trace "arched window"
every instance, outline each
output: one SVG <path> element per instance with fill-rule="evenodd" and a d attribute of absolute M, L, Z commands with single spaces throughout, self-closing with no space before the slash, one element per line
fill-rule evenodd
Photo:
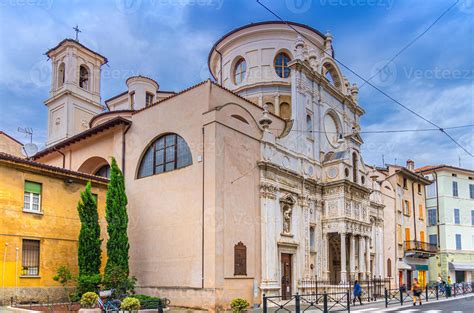
<path fill-rule="evenodd" d="M 175 170 L 192 164 L 192 156 L 189 147 L 181 136 L 174 134 L 168 134 L 158 138 L 157 140 L 152 143 L 142 158 L 139 169 L 138 178 L 140 178 Z"/>
<path fill-rule="evenodd" d="M 80 68 L 79 73 L 80 71 L 79 82 L 79 86 L 84 89 L 87 90 L 89 90 L 89 72 L 85 65 L 81 65 Z"/>
<path fill-rule="evenodd" d="M 290 119 L 291 117 L 291 110 L 290 105 L 286 102 L 282 102 L 280 105 L 280 117 L 284 119 Z"/>
<path fill-rule="evenodd" d="M 388 278 L 392 277 L 392 271 L 391 260 L 389 257 L 387 260 L 387 277 L 390 277 Z"/>
<path fill-rule="evenodd" d="M 233 73 L 234 79 L 234 83 L 237 85 L 241 83 L 245 79 L 246 71 L 246 63 L 245 59 L 241 58 L 236 62 Z"/>
<path fill-rule="evenodd" d="M 104 165 L 97 170 L 94 175 L 109 178 L 110 176 L 110 166 L 111 165 L 108 164 Z"/>
<path fill-rule="evenodd" d="M 353 174 L 353 182 L 357 183 L 358 179 L 358 174 L 357 176 L 358 170 L 358 158 L 356 152 L 353 152 L 352 156 Z"/>
<path fill-rule="evenodd" d="M 265 103 L 267 106 L 268 112 L 275 113 L 275 111 L 273 103 L 269 102 Z"/>
<path fill-rule="evenodd" d="M 63 85 L 65 81 L 65 64 L 63 63 L 61 63 L 58 68 L 58 87 L 64 86 Z"/>
<path fill-rule="evenodd" d="M 247 275 L 246 268 L 246 246 L 241 242 L 240 242 L 234 246 L 234 275 Z"/>
<path fill-rule="evenodd" d="M 288 78 L 290 75 L 290 68 L 288 67 L 288 63 L 290 60 L 290 58 L 286 53 L 282 52 L 276 56 L 274 63 L 275 70 L 278 76 L 282 78 Z"/>
<path fill-rule="evenodd" d="M 312 119 L 311 114 L 307 114 L 306 117 L 306 129 L 308 133 L 308 134 L 306 135 L 311 136 L 313 131 Z"/>

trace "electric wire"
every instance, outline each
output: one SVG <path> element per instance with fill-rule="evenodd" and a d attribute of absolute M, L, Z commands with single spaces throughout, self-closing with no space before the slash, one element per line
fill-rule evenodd
<path fill-rule="evenodd" d="M 404 109 L 426 122 L 431 125 L 435 127 L 444 134 L 455 144 L 468 154 L 469 156 L 474 157 L 474 155 L 457 141 L 441 127 L 436 124 L 402 103 L 394 98 L 386 92 L 381 89 L 370 82 L 362 76 L 353 70 L 331 54 L 326 51 L 322 49 L 307 36 L 300 32 L 287 21 L 283 20 L 280 16 L 258 0 L 255 1 L 279 20 L 290 28 L 298 34 L 310 42 L 319 49 L 325 54 L 329 56 L 335 61 L 354 75 L 379 92 L 386 97 L 394 102 Z"/>
<path fill-rule="evenodd" d="M 412 40 L 398 51 L 393 57 L 389 59 L 385 65 L 380 68 L 377 72 L 366 80 L 370 81 L 382 71 L 385 67 L 391 63 L 400 55 L 417 41 L 423 36 L 440 20 L 455 6 L 456 6 L 459 1 L 460 0 L 457 0 L 451 5 L 436 19 L 421 33 Z M 366 82 L 363 82 L 359 88 L 359 90 L 366 85 Z"/>

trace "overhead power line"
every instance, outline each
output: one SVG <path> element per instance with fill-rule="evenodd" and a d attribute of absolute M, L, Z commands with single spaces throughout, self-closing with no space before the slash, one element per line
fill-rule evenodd
<path fill-rule="evenodd" d="M 381 130 L 365 131 L 356 132 L 354 133 L 363 134 L 370 134 L 391 133 L 396 133 L 417 132 L 422 132 L 439 131 L 439 129 L 437 128 L 426 128 L 422 129 L 395 129 L 391 130 L 389 129 L 385 130 Z M 340 132 L 331 132 L 312 130 L 291 130 L 297 132 L 318 133 L 340 134 Z M 444 130 L 451 129 L 458 129 L 463 128 L 474 127 L 474 123 L 469 125 L 465 125 L 449 127 L 445 127 L 443 128 Z M 272 128 L 275 130 L 282 130 L 280 129 Z M 347 135 L 347 132 L 346 134 L 342 133 L 342 135 Z"/>
<path fill-rule="evenodd" d="M 376 90 L 389 99 L 409 112 L 433 126 L 438 130 L 444 134 L 454 143 L 469 155 L 469 156 L 474 157 L 474 155 L 458 142 L 449 134 L 441 127 L 436 124 L 400 102 L 381 89 L 376 86 L 370 82 L 361 75 L 356 72 L 342 62 L 331 54 L 324 50 L 319 47 L 319 45 L 314 42 L 310 38 L 299 31 L 294 27 L 288 21 L 284 20 L 277 14 L 265 5 L 258 0 L 255 1 L 259 4 L 279 20 L 287 25 L 291 29 L 304 38 L 310 42 L 319 49 L 325 54 L 329 56 L 339 64 L 350 72 L 357 77 Z"/>
<path fill-rule="evenodd" d="M 441 15 L 430 24 L 426 29 L 398 51 L 393 57 L 389 59 L 385 65 L 380 68 L 377 72 L 370 77 L 369 76 L 368 81 L 370 81 L 382 71 L 385 67 L 391 63 L 400 55 L 407 49 L 411 46 L 424 35 L 445 15 L 455 6 L 456 6 L 459 1 L 460 0 L 457 0 L 444 11 L 443 11 Z M 359 88 L 360 89 L 367 84 L 365 83 L 367 82 L 363 82 Z"/>

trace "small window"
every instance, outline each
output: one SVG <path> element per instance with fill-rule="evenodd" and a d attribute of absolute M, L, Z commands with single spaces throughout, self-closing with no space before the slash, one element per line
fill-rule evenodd
<path fill-rule="evenodd" d="M 427 186 L 426 187 L 426 198 L 432 198 L 436 197 L 436 184 L 434 181 L 433 183 Z"/>
<path fill-rule="evenodd" d="M 85 65 L 81 65 L 80 68 L 79 73 L 80 71 L 79 82 L 79 87 L 85 89 L 85 90 L 89 90 L 89 72 Z"/>
<path fill-rule="evenodd" d="M 422 204 L 419 204 L 419 218 L 420 220 L 424 220 L 424 209 Z"/>
<path fill-rule="evenodd" d="M 354 152 L 353 151 L 352 158 L 353 176 L 353 182 L 357 183 L 358 181 L 358 157 L 356 153 Z"/>
<path fill-rule="evenodd" d="M 454 224 L 460 224 L 460 210 L 458 208 L 454 208 Z"/>
<path fill-rule="evenodd" d="M 473 225 L 474 227 L 474 210 L 471 210 L 471 225 Z"/>
<path fill-rule="evenodd" d="M 392 271 L 391 260 L 389 257 L 387 260 L 387 275 L 389 278 L 392 277 Z"/>
<path fill-rule="evenodd" d="M 418 183 L 418 193 L 421 194 L 421 184 Z"/>
<path fill-rule="evenodd" d="M 315 227 L 310 227 L 310 250 L 311 252 L 315 252 L 316 250 L 315 233 Z"/>
<path fill-rule="evenodd" d="M 41 212 L 41 201 L 42 185 L 39 183 L 27 181 L 25 181 L 24 190 L 24 211 L 33 212 L 37 213 Z"/>
<path fill-rule="evenodd" d="M 470 198 L 473 199 L 474 199 L 474 184 L 470 184 L 469 186 Z"/>
<path fill-rule="evenodd" d="M 407 189 L 408 188 L 407 185 L 407 178 L 403 178 L 403 188 Z"/>
<path fill-rule="evenodd" d="M 429 209 L 427 210 L 428 218 L 428 226 L 433 226 L 437 224 L 437 209 L 433 208 L 434 209 Z"/>
<path fill-rule="evenodd" d="M 275 70 L 278 76 L 282 78 L 288 78 L 290 75 L 290 69 L 288 66 L 289 60 L 290 62 L 290 57 L 285 53 L 282 52 L 277 55 L 275 59 L 274 64 Z"/>
<path fill-rule="evenodd" d="M 133 91 L 134 92 L 130 92 L 129 97 L 130 95 L 130 106 L 132 110 L 134 110 L 135 100 L 135 92 Z"/>
<path fill-rule="evenodd" d="M 245 78 L 246 72 L 246 63 L 245 59 L 241 58 L 236 62 L 236 63 L 234 67 L 233 74 L 234 79 L 234 83 L 237 85 L 241 84 Z"/>
<path fill-rule="evenodd" d="M 146 107 L 148 107 L 152 105 L 153 104 L 154 96 L 152 93 L 146 92 Z"/>
<path fill-rule="evenodd" d="M 175 170 L 192 164 L 192 158 L 190 150 L 183 138 L 175 134 L 169 134 L 160 137 L 148 148 L 141 161 L 138 176 L 140 178 Z"/>
<path fill-rule="evenodd" d="M 269 102 L 265 103 L 267 106 L 268 112 L 275 113 L 275 111 L 273 103 Z"/>
<path fill-rule="evenodd" d="M 408 200 L 404 200 L 404 207 L 403 209 L 404 215 L 409 216 L 411 215 L 410 208 L 410 202 Z"/>
<path fill-rule="evenodd" d="M 462 241 L 461 234 L 457 234 L 455 235 L 456 245 L 456 250 L 462 250 Z"/>
<path fill-rule="evenodd" d="M 110 176 L 110 166 L 111 165 L 107 164 L 99 168 L 94 175 L 102 177 L 109 178 Z"/>
<path fill-rule="evenodd" d="M 40 241 L 36 240 L 31 240 L 23 239 L 22 244 L 22 265 L 21 276 L 39 276 L 39 272 L 40 250 Z"/>
<path fill-rule="evenodd" d="M 437 235 L 435 234 L 431 234 L 433 235 L 429 235 L 429 243 L 433 245 L 437 245 Z"/>
<path fill-rule="evenodd" d="M 457 177 L 457 174 L 454 174 L 453 172 L 452 177 Z"/>
<path fill-rule="evenodd" d="M 458 183 L 455 181 L 453 181 L 452 184 L 452 193 L 454 197 L 458 197 Z"/>
<path fill-rule="evenodd" d="M 60 87 L 64 85 L 65 79 L 65 64 L 63 63 L 61 63 L 58 68 L 58 87 Z"/>
<path fill-rule="evenodd" d="M 240 242 L 234 246 L 234 275 L 247 275 L 246 268 L 246 246 L 241 242 Z"/>
<path fill-rule="evenodd" d="M 313 132 L 312 118 L 311 114 L 307 114 L 306 117 L 306 129 L 308 133 L 308 136 L 311 137 Z"/>

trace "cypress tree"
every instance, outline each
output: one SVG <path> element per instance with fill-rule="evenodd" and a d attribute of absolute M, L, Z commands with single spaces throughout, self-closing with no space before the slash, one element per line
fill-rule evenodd
<path fill-rule="evenodd" d="M 81 227 L 79 236 L 78 251 L 78 256 L 79 276 L 88 275 L 95 275 L 100 273 L 101 259 L 101 250 L 100 227 L 99 223 L 96 199 L 91 192 L 91 183 L 88 182 L 85 189 L 81 194 L 81 199 L 78 204 L 77 208 L 81 223 Z"/>
<path fill-rule="evenodd" d="M 109 238 L 107 242 L 107 261 L 105 271 L 106 275 L 117 269 L 122 270 L 127 276 L 129 273 L 129 245 L 127 232 L 128 218 L 126 206 L 127 206 L 127 198 L 125 192 L 125 188 L 124 177 L 121 171 L 118 167 L 115 159 L 112 157 L 110 176 L 106 199 L 106 211 L 107 229 Z"/>

